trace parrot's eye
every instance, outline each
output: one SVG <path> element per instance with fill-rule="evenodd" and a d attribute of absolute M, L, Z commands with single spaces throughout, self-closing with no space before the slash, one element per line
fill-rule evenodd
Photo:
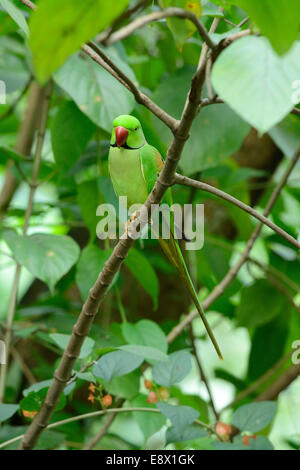
<path fill-rule="evenodd" d="M 136 132 L 138 130 L 137 126 L 134 130 Z"/>

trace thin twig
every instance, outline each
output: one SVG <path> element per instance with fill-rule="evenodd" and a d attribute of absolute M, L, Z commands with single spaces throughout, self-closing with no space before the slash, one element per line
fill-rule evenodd
<path fill-rule="evenodd" d="M 284 390 L 294 381 L 300 376 L 300 364 L 294 365 L 289 368 L 273 383 L 263 392 L 254 400 L 256 401 L 266 401 L 275 400 L 282 391 Z"/>
<path fill-rule="evenodd" d="M 124 413 L 135 412 L 139 412 L 162 413 L 158 408 L 108 408 L 110 409 L 101 410 L 71 417 L 45 426 L 45 429 L 51 429 L 56 428 L 63 425 L 82 420 L 100 416 L 107 414 Z M 22 434 L 0 444 L 0 449 L 12 444 L 24 438 L 25 434 Z M 196 419 L 193 423 L 197 424 L 205 429 L 211 434 L 216 435 L 216 431 L 210 426 L 200 420 Z"/>
<path fill-rule="evenodd" d="M 200 377 L 206 388 L 209 398 L 209 403 L 211 407 L 217 422 L 219 419 L 219 415 L 216 409 L 211 389 L 205 373 L 197 350 L 196 343 L 196 337 L 195 339 L 192 323 L 189 328 L 191 343 L 194 355 L 197 365 L 199 371 Z"/>
<path fill-rule="evenodd" d="M 190 20 L 194 24 L 197 29 L 199 34 L 210 49 L 214 49 L 216 45 L 205 28 L 202 23 L 194 13 L 190 11 L 178 8 L 171 7 L 159 12 L 154 12 L 139 18 L 122 28 L 115 33 L 110 36 L 106 42 L 105 40 L 105 45 L 108 46 L 113 44 L 128 37 L 137 30 L 153 22 L 172 17 L 176 17 Z"/>
<path fill-rule="evenodd" d="M 300 244 L 297 240 L 282 229 L 264 216 L 251 207 L 241 201 L 237 199 L 225 192 L 208 184 L 198 181 L 192 179 L 181 175 L 177 174 L 176 173 L 174 183 L 195 188 L 210 193 L 227 201 L 253 216 L 271 229 L 294 246 L 298 249 L 300 249 Z"/>
<path fill-rule="evenodd" d="M 300 109 L 299 109 L 295 107 L 291 112 L 291 113 L 296 115 L 299 116 L 300 116 Z"/>
<path fill-rule="evenodd" d="M 132 7 L 124 11 L 113 23 L 107 30 L 98 35 L 97 39 L 96 37 L 97 42 L 101 43 L 105 45 L 107 41 L 113 32 L 116 31 L 117 27 L 124 21 L 129 18 L 140 10 L 145 8 L 146 7 L 150 4 L 151 0 L 141 0 Z"/>
<path fill-rule="evenodd" d="M 36 6 L 32 1 L 28 0 L 19 0 L 19 1 L 32 10 L 34 10 L 37 8 L 37 4 Z"/>
<path fill-rule="evenodd" d="M 292 352 L 286 354 L 274 365 L 266 372 L 253 383 L 248 387 L 237 395 L 233 401 L 224 407 L 222 411 L 228 408 L 232 408 L 237 404 L 254 393 L 257 389 L 270 379 L 275 373 L 279 371 L 281 367 L 285 364 L 287 360 L 291 358 Z"/>
<path fill-rule="evenodd" d="M 175 133 L 177 129 L 178 125 L 178 121 L 168 114 L 157 105 L 148 97 L 137 88 L 137 87 L 121 69 L 93 42 L 89 42 L 89 44 L 82 46 L 82 49 L 88 56 L 102 67 L 103 67 L 117 79 L 124 86 L 134 95 L 136 102 L 146 107 L 162 121 Z M 103 66 L 106 64 L 108 67 Z"/>
<path fill-rule="evenodd" d="M 21 92 L 15 100 L 5 112 L 1 115 L 0 116 L 0 121 L 5 119 L 9 117 L 15 110 L 18 104 L 24 96 L 28 90 L 32 82 L 32 77 L 30 77 L 26 84 Z"/>
<path fill-rule="evenodd" d="M 93 438 L 85 445 L 84 450 L 90 450 L 94 449 L 105 435 L 115 419 L 118 413 L 119 412 L 114 412 L 116 413 L 111 413 L 108 417 L 104 425 L 103 426 Z M 119 399 L 116 404 L 116 408 L 121 408 L 125 401 L 125 399 Z"/>
<path fill-rule="evenodd" d="M 245 250 L 238 261 L 229 271 L 222 281 L 218 284 L 204 301 L 203 306 L 204 310 L 206 310 L 220 297 L 235 278 L 243 265 L 247 260 L 250 253 L 261 231 L 264 224 L 260 222 L 253 232 L 248 242 Z M 287 182 L 289 177 L 297 163 L 300 155 L 300 147 L 294 155 L 280 181 L 273 191 L 265 209 L 264 214 L 265 218 L 269 215 L 283 188 Z M 197 312 L 194 310 L 188 314 L 183 321 L 173 328 L 167 337 L 168 342 L 170 343 L 176 339 L 184 330 L 197 316 Z"/>
<path fill-rule="evenodd" d="M 23 227 L 23 236 L 26 235 L 33 208 L 33 201 L 41 163 L 41 155 L 44 139 L 48 116 L 49 105 L 52 87 L 52 82 L 45 88 L 44 101 L 42 111 L 41 121 L 34 159 L 32 178 L 32 184 L 30 188 L 29 196 L 25 215 L 25 219 Z M 13 324 L 17 302 L 18 288 L 19 283 L 21 266 L 17 262 L 14 276 L 7 317 L 5 341 L 6 349 L 6 360 L 4 366 L 2 364 L 0 380 L 0 402 L 2 402 L 4 398 L 6 378 L 10 347 L 12 338 Z"/>

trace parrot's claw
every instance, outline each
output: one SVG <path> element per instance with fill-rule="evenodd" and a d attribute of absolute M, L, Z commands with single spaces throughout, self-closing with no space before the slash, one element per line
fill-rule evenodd
<path fill-rule="evenodd" d="M 130 227 L 131 223 L 135 221 L 139 216 L 140 215 L 139 211 L 135 211 L 130 217 L 128 221 L 126 222 L 125 227 L 125 231 L 127 235 L 130 235 L 129 230 L 130 232 Z"/>

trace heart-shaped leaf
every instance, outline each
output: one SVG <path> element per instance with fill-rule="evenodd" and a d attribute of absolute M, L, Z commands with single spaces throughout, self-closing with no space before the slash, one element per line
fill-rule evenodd
<path fill-rule="evenodd" d="M 133 95 L 121 84 L 105 70 L 88 57 L 81 58 L 77 54 L 70 57 L 63 66 L 57 72 L 54 77 L 59 86 L 67 92 L 75 102 L 82 112 L 86 114 L 92 121 L 103 129 L 110 133 L 112 128 L 112 123 L 115 117 L 121 114 L 130 114 L 135 105 Z M 133 73 L 129 66 L 123 61 L 119 57 L 116 53 L 108 53 L 114 62 L 134 81 L 136 81 Z"/>
<path fill-rule="evenodd" d="M 292 49 L 282 58 L 275 53 L 267 39 L 262 37 L 245 37 L 235 42 L 220 54 L 213 68 L 212 75 L 212 82 L 216 91 L 225 102 L 243 118 L 261 133 L 265 133 L 282 120 L 293 108 L 293 83 L 300 75 L 300 42 L 296 42 Z"/>
<path fill-rule="evenodd" d="M 73 53 L 80 48 L 83 43 L 89 40 L 112 22 L 127 6 L 129 0 L 119 0 L 112 5 L 111 0 L 86 0 L 83 2 L 74 2 L 74 0 L 45 0 L 39 3 L 38 7 L 31 16 L 30 23 L 30 28 L 31 32 L 30 43 L 33 54 L 34 63 L 37 74 L 41 81 L 46 81 L 57 68 Z"/>
<path fill-rule="evenodd" d="M 112 378 L 124 375 L 129 373 L 138 368 L 143 362 L 144 358 L 128 352 L 122 351 L 114 351 L 101 357 L 93 367 L 93 372 L 96 377 L 102 378 L 110 382 Z"/>
<path fill-rule="evenodd" d="M 14 256 L 18 263 L 27 268 L 33 276 L 45 282 L 53 293 L 55 285 L 61 277 L 65 275 L 76 262 L 80 253 L 80 249 L 73 239 L 67 236 L 58 236 L 50 234 L 36 234 L 29 236 L 22 237 L 10 230 L 3 233 L 3 237 L 9 247 L 12 251 Z"/>

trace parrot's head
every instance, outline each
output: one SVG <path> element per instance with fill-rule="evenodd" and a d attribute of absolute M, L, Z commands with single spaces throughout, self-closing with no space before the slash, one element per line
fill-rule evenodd
<path fill-rule="evenodd" d="M 113 128 L 111 141 L 111 145 L 119 148 L 134 149 L 139 148 L 144 145 L 145 139 L 142 128 L 141 124 L 138 119 L 132 116 L 128 115 L 121 115 L 114 120 L 113 124 Z"/>

